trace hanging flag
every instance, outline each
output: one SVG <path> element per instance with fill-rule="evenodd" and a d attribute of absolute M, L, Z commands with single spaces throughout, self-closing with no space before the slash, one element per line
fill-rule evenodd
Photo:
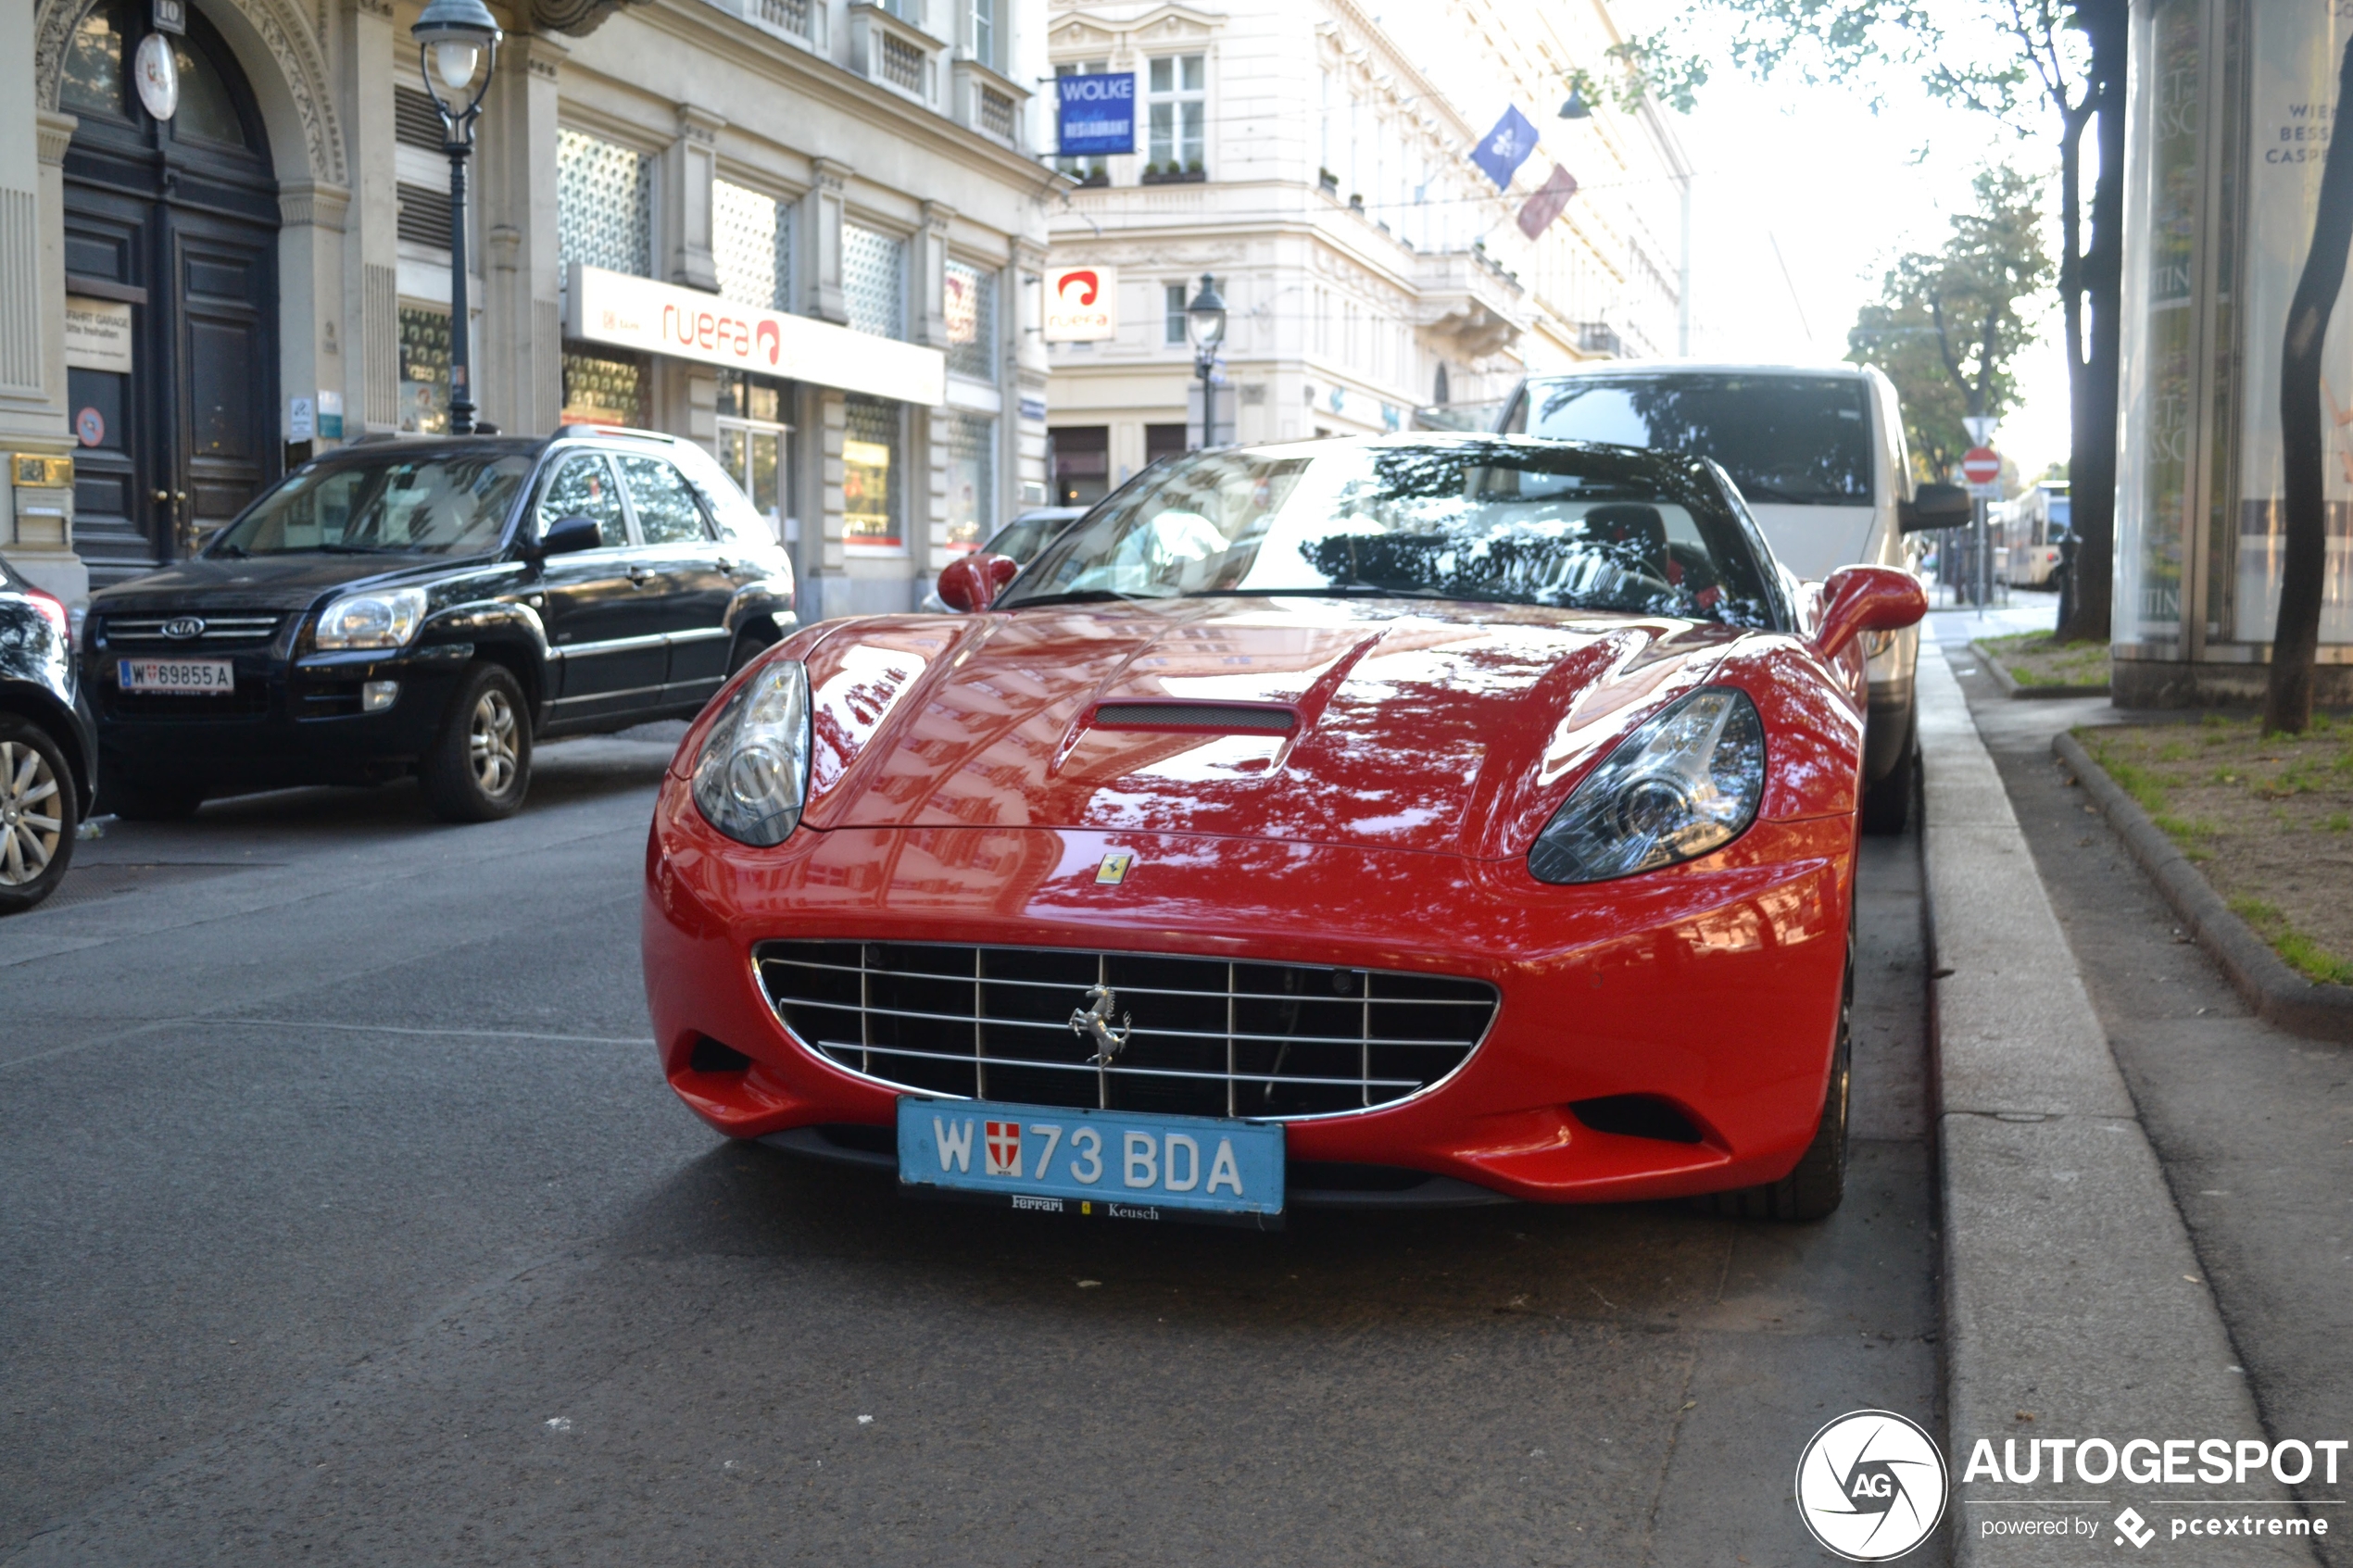
<path fill-rule="evenodd" d="M 1534 240 L 1559 217 L 1579 188 L 1578 181 L 1564 168 L 1555 164 L 1544 183 L 1524 205 L 1517 218 L 1518 227 L 1528 238 Z"/>
<path fill-rule="evenodd" d="M 1515 107 L 1511 105 L 1472 155 L 1472 159 L 1502 190 L 1507 190 L 1517 169 L 1531 154 L 1538 139 L 1535 126 Z"/>

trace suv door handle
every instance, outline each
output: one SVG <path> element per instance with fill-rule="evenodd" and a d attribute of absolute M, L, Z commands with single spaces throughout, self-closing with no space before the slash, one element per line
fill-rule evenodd
<path fill-rule="evenodd" d="M 641 586 L 654 576 L 653 572 L 640 566 L 633 565 L 627 569 L 627 573 L 634 585 Z"/>

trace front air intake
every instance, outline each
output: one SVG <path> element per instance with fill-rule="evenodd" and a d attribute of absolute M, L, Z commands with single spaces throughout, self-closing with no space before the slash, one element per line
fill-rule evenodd
<path fill-rule="evenodd" d="M 1102 704 L 1096 711 L 1092 726 L 1099 729 L 1204 731 L 1231 733 L 1280 734 L 1293 731 L 1299 720 L 1290 709 L 1237 704 L 1120 702 Z"/>

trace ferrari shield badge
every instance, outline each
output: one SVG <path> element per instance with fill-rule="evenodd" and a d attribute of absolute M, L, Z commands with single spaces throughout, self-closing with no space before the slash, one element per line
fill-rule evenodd
<path fill-rule="evenodd" d="M 1095 878 L 1098 885 L 1115 885 L 1123 882 L 1133 861 L 1133 854 L 1126 852 L 1113 852 L 1105 855 L 1100 863 Z"/>

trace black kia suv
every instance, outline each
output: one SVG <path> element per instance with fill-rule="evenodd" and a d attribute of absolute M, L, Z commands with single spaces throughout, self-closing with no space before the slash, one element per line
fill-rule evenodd
<path fill-rule="evenodd" d="M 484 821 L 512 814 L 528 789 L 533 741 L 694 714 L 732 671 L 796 624 L 791 566 L 766 521 L 711 456 L 694 444 L 650 433 L 573 425 L 546 439 L 469 437 L 367 441 L 306 463 L 264 494 L 188 560 L 94 596 L 84 630 L 83 678 L 96 713 L 107 808 L 127 819 L 183 819 L 210 794 L 308 784 L 368 784 L 415 774 L 429 809 L 447 821 Z"/>

